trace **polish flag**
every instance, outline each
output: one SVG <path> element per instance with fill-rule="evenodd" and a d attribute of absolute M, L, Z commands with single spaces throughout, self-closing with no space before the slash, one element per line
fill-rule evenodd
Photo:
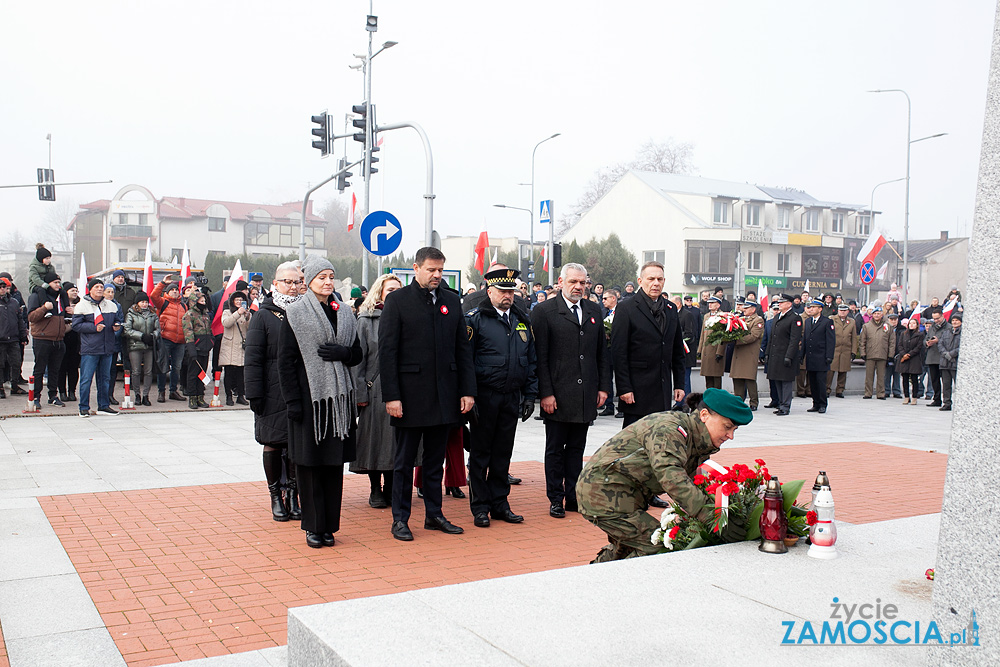
<path fill-rule="evenodd" d="M 80 269 L 80 274 L 77 286 L 81 293 L 87 292 L 87 288 L 88 276 L 85 261 L 85 253 L 81 252 Z"/>
<path fill-rule="evenodd" d="M 888 263 L 888 259 L 877 271 L 876 279 L 881 281 L 885 277 L 887 270 L 889 262 Z"/>
<path fill-rule="evenodd" d="M 213 380 L 208 376 L 204 370 L 201 370 L 198 375 L 198 377 L 207 387 Z"/>
<path fill-rule="evenodd" d="M 548 260 L 546 256 L 546 246 L 543 246 L 540 253 L 541 257 L 544 260 L 543 265 L 543 271 L 548 272 L 549 268 Z"/>
<path fill-rule="evenodd" d="M 475 266 L 476 270 L 481 274 L 485 272 L 486 268 L 485 264 L 486 258 L 486 254 L 489 244 L 487 232 L 486 233 L 485 226 L 478 238 L 475 248 L 475 257 L 476 255 Z"/>
<path fill-rule="evenodd" d="M 236 283 L 243 279 L 241 264 L 240 260 L 238 259 L 220 301 L 219 306 L 216 311 L 214 319 L 212 323 L 212 331 L 213 335 L 219 335 L 223 333 L 224 328 L 221 322 L 221 317 L 223 309 L 223 305 L 236 290 Z"/>
<path fill-rule="evenodd" d="M 493 250 L 495 251 L 494 252 L 491 261 L 490 266 L 492 266 L 499 263 L 498 260 L 498 247 Z"/>
<path fill-rule="evenodd" d="M 769 306 L 769 298 L 767 292 L 766 287 L 759 278 L 758 285 L 758 303 L 762 309 L 766 312 Z"/>
<path fill-rule="evenodd" d="M 144 292 L 148 295 L 152 290 L 154 285 L 153 277 L 151 245 L 151 241 L 148 237 L 147 240 L 145 254 L 145 263 L 143 275 L 142 290 Z"/>
<path fill-rule="evenodd" d="M 883 235 L 877 231 L 873 231 L 872 234 L 860 250 L 857 256 L 857 260 L 863 265 L 867 262 L 874 259 L 887 242 Z"/>
<path fill-rule="evenodd" d="M 96 314 L 94 316 L 94 322 L 95 326 L 102 324 L 104 320 L 103 315 L 99 309 Z"/>
<path fill-rule="evenodd" d="M 186 240 L 185 242 L 182 257 L 182 266 L 180 274 L 180 283 L 182 287 L 187 279 L 191 277 L 191 263 Z"/>
<path fill-rule="evenodd" d="M 347 228 L 349 232 L 353 229 L 355 221 L 355 212 L 357 201 L 356 193 L 352 193 L 352 198 L 351 207 L 349 213 L 348 226 Z"/>
<path fill-rule="evenodd" d="M 958 302 L 957 296 L 948 301 L 944 308 L 943 313 L 946 322 L 949 321 L 952 313 L 956 309 Z"/>
<path fill-rule="evenodd" d="M 807 279 L 803 290 L 811 295 L 810 287 L 810 283 L 808 279 Z"/>

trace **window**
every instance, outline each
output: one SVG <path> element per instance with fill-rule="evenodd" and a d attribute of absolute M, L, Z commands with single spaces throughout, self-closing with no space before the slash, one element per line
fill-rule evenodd
<path fill-rule="evenodd" d="M 179 248 L 171 248 L 170 252 L 172 257 L 176 257 L 178 262 L 183 261 L 183 249 Z"/>
<path fill-rule="evenodd" d="M 857 234 L 866 236 L 870 235 L 871 223 L 871 215 L 859 215 L 857 218 Z"/>
<path fill-rule="evenodd" d="M 664 263 L 665 254 L 665 250 L 657 250 L 653 251 L 643 251 L 643 263 L 652 262 L 658 262 L 662 264 Z"/>
<path fill-rule="evenodd" d="M 688 241 L 687 246 L 686 261 L 686 271 L 692 273 L 721 273 L 725 274 L 732 273 L 735 266 L 737 253 L 739 252 L 739 242 L 717 241 Z"/>
<path fill-rule="evenodd" d="M 786 273 L 791 271 L 791 255 L 786 253 L 784 254 L 778 254 L 777 265 L 777 271 L 780 273 Z"/>
<path fill-rule="evenodd" d="M 820 232 L 819 221 L 819 210 L 812 209 L 805 212 L 805 222 L 804 224 L 806 232 Z"/>
<path fill-rule="evenodd" d="M 313 248 L 325 248 L 325 229 L 322 227 L 314 227 L 306 226 L 305 239 L 306 247 Z"/>
<path fill-rule="evenodd" d="M 751 203 L 744 206 L 745 215 L 744 224 L 748 227 L 760 227 L 760 218 L 761 208 L 760 204 L 755 204 Z"/>
<path fill-rule="evenodd" d="M 118 262 L 128 262 L 128 249 L 123 248 L 118 250 Z M 124 214 L 119 214 L 122 215 Z"/>
<path fill-rule="evenodd" d="M 835 234 L 844 234 L 844 213 L 834 212 L 832 215 L 832 221 L 831 232 Z"/>
<path fill-rule="evenodd" d="M 208 231 L 220 231 L 224 232 L 226 229 L 226 219 L 218 217 L 208 217 Z"/>
<path fill-rule="evenodd" d="M 145 248 L 142 248 L 138 250 L 138 260 L 142 262 L 145 262 Z"/>
<path fill-rule="evenodd" d="M 747 270 L 752 271 L 761 271 L 761 252 L 757 251 L 753 251 L 748 253 L 747 258 Z"/>
<path fill-rule="evenodd" d="M 128 213 L 118 213 L 117 216 L 117 224 L 124 225 L 128 224 Z"/>
<path fill-rule="evenodd" d="M 778 207 L 777 212 L 777 229 L 782 230 L 786 230 L 790 229 L 791 209 L 784 207 Z"/>
<path fill-rule="evenodd" d="M 244 227 L 244 236 L 246 245 L 261 245 L 268 246 L 293 247 L 297 240 L 297 226 L 282 224 L 257 222 L 259 223 L 247 222 Z M 310 232 L 307 228 L 307 245 Z"/>
<path fill-rule="evenodd" d="M 141 225 L 148 225 L 148 214 L 144 213 L 140 213 L 139 215 L 138 213 L 138 224 Z"/>
<path fill-rule="evenodd" d="M 717 224 L 729 224 L 729 218 L 728 214 L 729 212 L 730 202 L 723 200 L 713 200 L 713 222 Z"/>

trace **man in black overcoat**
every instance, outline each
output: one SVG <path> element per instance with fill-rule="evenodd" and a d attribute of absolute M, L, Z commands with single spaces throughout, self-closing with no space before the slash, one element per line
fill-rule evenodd
<path fill-rule="evenodd" d="M 785 294 L 779 294 L 771 302 L 779 305 L 779 314 L 773 319 L 766 357 L 766 374 L 769 380 L 775 381 L 778 397 L 772 397 L 772 401 L 778 405 L 775 414 L 781 416 L 788 415 L 795 387 L 795 379 L 798 372 L 798 364 L 800 357 L 800 346 L 802 335 L 802 320 L 792 307 L 793 296 Z"/>
<path fill-rule="evenodd" d="M 623 428 L 652 413 L 670 410 L 674 403 L 684 400 L 684 348 L 683 333 L 674 304 L 663 296 L 664 272 L 662 264 L 650 261 L 641 268 L 639 279 L 639 287 L 634 298 L 626 301 L 619 306 L 612 326 L 611 345 L 614 372 L 621 409 L 624 413 Z"/>
<path fill-rule="evenodd" d="M 408 542 L 414 538 L 408 526 L 411 510 L 414 464 L 419 444 L 423 441 L 423 489 L 426 514 L 424 528 L 458 535 L 465 531 L 446 520 L 441 509 L 443 464 L 449 430 L 462 421 L 461 415 L 473 409 L 476 384 L 471 348 L 459 296 L 441 284 L 445 257 L 438 248 L 426 247 L 417 251 L 414 279 L 409 285 L 393 292 L 386 298 L 379 329 L 380 371 L 383 397 L 395 431 L 396 447 L 392 491 L 393 537 Z"/>
<path fill-rule="evenodd" d="M 563 266 L 559 282 L 559 293 L 532 309 L 531 320 L 536 340 L 537 370 L 540 397 L 546 432 L 545 460 L 546 492 L 550 502 L 550 517 L 564 518 L 566 510 L 577 511 L 576 483 L 580 473 L 589 425 L 596 418 L 598 406 L 604 403 L 611 389 L 609 359 L 601 308 L 598 304 L 582 298 L 586 287 L 587 273 L 583 265 L 572 263 Z"/>
<path fill-rule="evenodd" d="M 807 412 L 825 413 L 827 408 L 826 377 L 830 369 L 835 350 L 836 340 L 833 322 L 823 314 L 824 302 L 819 300 L 812 300 L 806 306 L 802 330 L 802 349 L 813 405 Z"/>

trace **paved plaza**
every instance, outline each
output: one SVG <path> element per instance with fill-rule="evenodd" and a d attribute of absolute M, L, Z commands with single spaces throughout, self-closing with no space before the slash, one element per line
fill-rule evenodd
<path fill-rule="evenodd" d="M 272 522 L 249 410 L 221 410 L 131 413 L 113 417 L 38 416 L 9 417 L 0 422 L 0 527 L 0 665 L 157 665 L 208 658 L 207 665 L 285 665 L 288 609 L 323 602 L 347 600 L 586 565 L 604 542 L 602 533 L 575 514 L 561 521 L 548 517 L 542 466 L 544 439 L 542 421 L 520 423 L 512 468 L 525 482 L 512 490 L 512 507 L 527 518 L 521 526 L 496 523 L 488 529 L 473 528 L 467 501 L 445 498 L 445 515 L 467 530 L 459 537 L 419 529 L 422 505 L 414 504 L 415 542 L 407 544 L 390 539 L 390 511 L 369 509 L 367 477 L 347 475 L 342 526 L 333 549 L 309 550 L 296 524 Z M 716 458 L 726 464 L 763 458 L 782 479 L 810 479 L 821 467 L 830 474 L 840 519 L 846 526 L 938 514 L 940 510 L 952 414 L 895 400 L 869 401 L 851 397 L 833 400 L 826 415 L 807 414 L 808 400 L 795 400 L 790 417 L 776 417 L 762 408 Z M 602 416 L 591 429 L 587 455 L 620 429 L 621 420 Z M 667 564 L 675 555 L 656 556 Z"/>

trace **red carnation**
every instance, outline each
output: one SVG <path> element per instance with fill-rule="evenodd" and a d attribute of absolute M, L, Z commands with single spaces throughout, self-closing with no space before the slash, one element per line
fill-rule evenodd
<path fill-rule="evenodd" d="M 764 460 L 757 458 L 759 459 L 755 459 L 755 463 L 759 466 L 762 467 L 766 465 Z"/>
<path fill-rule="evenodd" d="M 722 488 L 722 493 L 727 496 L 731 495 L 739 491 L 739 487 L 736 483 L 732 482 L 727 482 Z"/>
<path fill-rule="evenodd" d="M 765 467 L 761 470 L 763 478 L 766 481 L 770 480 L 771 476 L 767 468 Z"/>
<path fill-rule="evenodd" d="M 818 517 L 816 512 L 809 510 L 806 515 L 806 520 L 808 525 L 811 526 L 817 523 Z"/>
<path fill-rule="evenodd" d="M 675 526 L 669 531 L 668 536 L 670 540 L 672 540 L 676 537 L 679 532 L 680 528 L 679 526 Z"/>
<path fill-rule="evenodd" d="M 720 485 L 717 483 L 711 483 L 713 484 L 709 484 L 705 491 L 710 494 L 714 494 L 718 489 Z"/>
<path fill-rule="evenodd" d="M 700 485 L 704 484 L 706 480 L 704 476 L 700 474 L 696 474 L 693 478 L 693 481 L 695 485 Z"/>

